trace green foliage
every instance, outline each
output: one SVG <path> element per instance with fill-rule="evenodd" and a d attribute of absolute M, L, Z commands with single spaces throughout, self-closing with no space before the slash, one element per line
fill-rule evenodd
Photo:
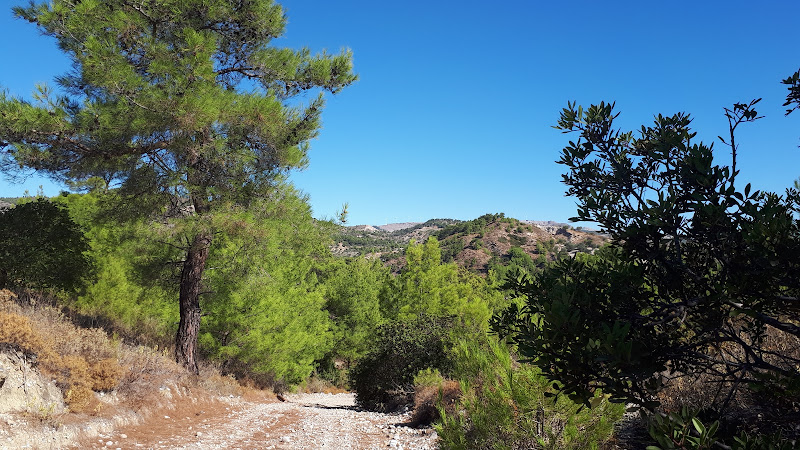
<path fill-rule="evenodd" d="M 437 218 L 435 219 L 430 219 L 423 223 L 415 225 L 411 227 L 398 230 L 391 232 L 390 235 L 395 236 L 402 236 L 421 229 L 431 227 L 444 228 L 448 226 L 458 224 L 463 222 L 456 219 L 451 219 Z"/>
<path fill-rule="evenodd" d="M 423 314 L 414 319 L 393 321 L 382 325 L 377 331 L 373 347 L 350 371 L 350 385 L 355 391 L 358 404 L 368 409 L 390 411 L 401 405 L 411 403 L 415 376 L 424 369 L 435 369 L 446 375 L 450 372 L 452 365 L 449 351 L 453 344 L 452 330 L 454 319 Z"/>
<path fill-rule="evenodd" d="M 9 168 L 33 169 L 82 187 L 90 179 L 116 183 L 122 212 L 138 212 L 140 217 L 169 216 L 175 229 L 184 233 L 179 295 L 180 320 L 176 340 L 176 358 L 189 370 L 197 373 L 196 344 L 201 318 L 200 300 L 203 278 L 213 241 L 220 236 L 220 213 L 272 198 L 290 170 L 306 167 L 309 141 L 317 135 L 324 102 L 323 91 L 337 93 L 356 80 L 350 52 L 312 54 L 306 47 L 298 50 L 270 46 L 272 40 L 283 35 L 287 19 L 281 7 L 270 0 L 182 2 L 168 1 L 132 3 L 124 0 L 82 1 L 57 0 L 13 8 L 17 16 L 38 25 L 42 34 L 53 37 L 72 63 L 73 70 L 56 79 L 65 95 L 56 95 L 48 86 L 38 86 L 33 103 L 0 93 L 0 148 Z M 307 93 L 319 93 L 305 106 L 293 98 Z"/>
<path fill-rule="evenodd" d="M 665 416 L 654 414 L 648 418 L 648 431 L 651 437 L 656 440 L 659 446 L 648 446 L 646 450 L 690 449 L 697 450 L 710 450 L 716 446 L 715 436 L 719 426 L 719 421 L 713 422 L 710 426 L 706 427 L 697 416 L 696 412 L 689 412 L 685 406 L 680 414 L 672 413 Z"/>
<path fill-rule="evenodd" d="M 334 237 L 337 242 L 340 242 L 350 250 L 355 252 L 358 256 L 362 256 L 380 252 L 381 253 L 391 252 L 402 247 L 402 243 L 397 240 L 391 233 L 381 230 L 367 232 L 361 231 L 351 228 L 341 227 L 339 232 Z"/>
<path fill-rule="evenodd" d="M 414 388 L 427 387 L 436 387 L 441 386 L 445 379 L 441 374 L 438 368 L 432 368 L 428 367 L 419 371 L 414 377 L 413 382 Z"/>
<path fill-rule="evenodd" d="M 653 414 L 648 417 L 648 432 L 658 445 L 649 445 L 646 450 L 668 450 L 672 449 L 695 450 L 722 448 L 728 448 L 732 450 L 791 450 L 797 448 L 797 443 L 787 439 L 783 439 L 780 433 L 775 433 L 766 435 L 760 434 L 751 435 L 745 432 L 728 439 L 723 439 L 717 435 L 719 429 L 720 421 L 714 421 L 709 425 L 705 425 L 696 412 L 683 407 L 680 413 L 671 413 L 667 415 Z"/>
<path fill-rule="evenodd" d="M 457 223 L 446 226 L 436 234 L 437 239 L 441 241 L 445 240 L 448 236 L 478 233 L 484 230 L 488 224 L 504 219 L 505 216 L 502 212 L 497 214 L 485 214 L 473 220 Z"/>
<path fill-rule="evenodd" d="M 789 77 L 783 80 L 782 84 L 786 85 L 788 91 L 786 101 L 783 105 L 789 107 L 786 111 L 787 115 L 800 107 L 800 70 Z"/>
<path fill-rule="evenodd" d="M 40 197 L 34 200 L 20 203 L 14 207 L 0 212 L 0 288 L 13 287 L 22 287 L 39 289 L 78 290 L 92 274 L 93 262 L 88 254 L 89 246 L 80 226 L 73 221 L 65 207 Z"/>
<path fill-rule="evenodd" d="M 357 258 L 345 260 L 341 259 L 333 260 L 324 269 L 321 278 L 327 310 L 333 323 L 334 344 L 328 359 L 343 359 L 348 365 L 363 356 L 370 347 L 372 338 L 377 328 L 384 320 L 380 310 L 379 296 L 389 276 L 389 270 L 379 261 Z"/>
<path fill-rule="evenodd" d="M 522 249 L 518 247 L 512 247 L 507 255 L 502 258 L 493 257 L 489 262 L 488 266 L 489 274 L 489 280 L 492 284 L 497 285 L 503 282 L 510 274 L 514 274 L 518 272 L 526 273 L 531 275 L 537 272 L 543 264 L 542 258 L 538 258 L 535 262 L 530 255 Z M 543 255 L 538 256 L 543 257 Z"/>
<path fill-rule="evenodd" d="M 442 448 L 449 449 L 514 449 L 521 448 L 578 449 L 598 448 L 611 437 L 614 423 L 621 418 L 624 410 L 622 405 L 609 403 L 599 392 L 593 399 L 593 408 L 584 408 L 563 396 L 552 398 L 553 391 L 549 382 L 535 366 L 516 364 L 506 345 L 490 337 L 484 340 L 462 340 L 455 348 L 454 375 L 460 380 L 464 393 L 452 414 L 444 412 L 441 423 L 436 426 Z"/>
<path fill-rule="evenodd" d="M 95 192 L 87 195 L 72 194 L 56 199 L 69 209 L 70 215 L 85 228 L 90 247 L 89 255 L 96 264 L 96 278 L 71 305 L 84 315 L 105 317 L 114 323 L 114 327 L 126 335 L 136 338 L 140 342 L 164 346 L 168 344 L 167 334 L 174 333 L 179 314 L 174 300 L 177 295 L 174 280 L 177 268 L 175 262 L 181 257 L 177 250 L 163 244 L 158 227 L 146 220 L 142 220 L 121 224 L 103 220 L 103 205 L 109 193 Z"/>
<path fill-rule="evenodd" d="M 305 107 L 290 107 L 286 99 L 314 88 L 337 92 L 354 81 L 350 53 L 312 55 L 308 49 L 293 50 L 270 47 L 269 42 L 283 33 L 287 21 L 280 6 L 269 1 L 238 2 L 214 1 L 202 7 L 193 4 L 148 2 L 138 7 L 119 0 L 107 2 L 80 2 L 57 1 L 14 8 L 15 15 L 38 25 L 44 34 L 55 37 L 76 69 L 56 80 L 68 95 L 59 97 L 41 85 L 34 104 L 0 95 L 0 135 L 8 155 L 18 163 L 76 181 L 96 176 L 124 181 L 122 188 L 157 207 L 163 206 L 179 185 L 187 192 L 204 195 L 204 203 L 194 205 L 199 213 L 209 199 L 243 202 L 271 191 L 271 182 L 277 173 L 306 164 L 307 141 L 315 136 L 323 103 L 321 95 Z"/>
<path fill-rule="evenodd" d="M 590 239 L 587 238 L 579 242 L 565 241 L 564 244 L 564 251 L 569 252 L 576 250 L 582 253 L 586 253 L 590 252 L 590 250 L 592 243 Z"/>
<path fill-rule="evenodd" d="M 485 329 L 491 313 L 503 300 L 501 294 L 490 288 L 484 279 L 461 268 L 452 263 L 442 263 L 438 240 L 432 236 L 425 244 L 411 243 L 406 251 L 406 266 L 399 276 L 389 281 L 381 296 L 381 305 L 384 316 L 391 319 L 405 320 L 414 318 L 421 314 L 458 317 L 461 322 L 473 329 Z"/>
<path fill-rule="evenodd" d="M 613 105 L 601 103 L 585 110 L 572 104 L 563 111 L 557 127 L 567 132 L 579 132 L 580 138 L 563 149 L 560 162 L 569 169 L 563 178 L 579 205 L 577 220 L 597 222 L 615 240 L 611 247 L 597 254 L 558 262 L 530 280 L 520 280 L 514 287 L 527 302 L 519 312 L 513 305 L 508 315 L 497 316 L 495 327 L 511 335 L 524 356 L 532 360 L 574 400 L 587 403 L 598 387 L 618 400 L 655 408 L 654 396 L 672 376 L 710 376 L 718 390 L 713 406 L 724 410 L 738 387 L 765 385 L 767 379 L 789 380 L 798 378 L 797 359 L 786 351 L 774 351 L 765 339 L 767 331 L 789 338 L 800 337 L 796 304 L 800 295 L 800 230 L 798 194 L 790 190 L 785 197 L 735 186 L 736 170 L 715 165 L 711 147 L 694 142 L 688 115 L 658 116 L 652 127 L 642 127 L 639 139 L 615 129 Z M 737 114 L 747 119 L 757 117 L 751 105 L 741 104 Z M 787 383 L 769 382 L 769 388 L 791 396 Z"/>
<path fill-rule="evenodd" d="M 331 324 L 325 306 L 324 290 L 319 284 L 317 273 L 318 260 L 329 256 L 327 232 L 313 220 L 307 200 L 286 186 L 279 202 L 267 201 L 251 204 L 249 208 L 230 210 L 221 218 L 217 227 L 226 231 L 213 244 L 206 284 L 214 289 L 203 297 L 202 305 L 206 315 L 199 340 L 201 350 L 212 359 L 220 362 L 224 370 L 296 384 L 309 377 L 317 362 L 332 346 Z"/>
<path fill-rule="evenodd" d="M 316 363 L 333 345 L 332 324 L 325 309 L 324 288 L 317 280 L 318 265 L 329 257 L 327 225 L 312 220 L 307 200 L 288 187 L 283 187 L 280 200 L 254 203 L 247 209 L 234 208 L 213 218 L 216 227 L 222 231 L 215 241 L 206 279 L 202 306 L 206 315 L 200 331 L 200 351 L 228 372 L 259 380 L 298 383 L 311 373 Z M 104 197 L 113 193 L 96 192 L 84 195 L 74 194 L 57 199 L 68 205 L 70 213 L 86 226 L 91 246 L 91 255 L 97 262 L 97 279 L 73 305 L 83 314 L 108 318 L 124 334 L 152 344 L 169 345 L 164 336 L 174 332 L 178 316 L 175 279 L 179 272 L 185 222 L 154 222 L 143 220 L 122 225 L 102 220 Z"/>
<path fill-rule="evenodd" d="M 455 237 L 447 240 L 441 243 L 441 259 L 443 263 L 447 263 L 454 262 L 456 257 L 459 253 L 463 251 L 464 247 L 463 239 L 459 237 Z"/>

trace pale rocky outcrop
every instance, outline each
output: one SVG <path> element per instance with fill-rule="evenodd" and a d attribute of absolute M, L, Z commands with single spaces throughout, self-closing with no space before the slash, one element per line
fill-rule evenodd
<path fill-rule="evenodd" d="M 47 415 L 65 412 L 65 405 L 61 391 L 53 381 L 44 378 L 33 365 L 27 356 L 10 346 L 0 347 L 0 413 L 19 412 L 27 412 L 36 415 Z"/>

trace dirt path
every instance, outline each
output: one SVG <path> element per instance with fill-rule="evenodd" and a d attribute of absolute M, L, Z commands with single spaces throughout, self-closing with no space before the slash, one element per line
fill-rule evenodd
<path fill-rule="evenodd" d="M 436 449 L 436 432 L 430 429 L 414 429 L 399 425 L 408 421 L 408 415 L 384 414 L 362 411 L 354 408 L 354 394 L 298 394 L 287 396 L 287 402 L 249 401 L 235 398 L 226 400 L 183 405 L 165 414 L 160 414 L 139 425 L 124 427 L 107 434 L 102 434 L 91 441 L 80 443 L 83 448 L 139 449 L 324 449 Z"/>

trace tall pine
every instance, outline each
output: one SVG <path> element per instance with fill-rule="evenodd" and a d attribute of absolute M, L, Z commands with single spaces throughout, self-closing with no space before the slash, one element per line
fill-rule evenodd
<path fill-rule="evenodd" d="M 55 0 L 14 8 L 15 15 L 37 25 L 43 34 L 53 37 L 72 61 L 72 70 L 56 80 L 65 94 L 60 96 L 43 86 L 38 87 L 34 103 L 0 94 L 0 146 L 6 166 L 28 167 L 66 181 L 79 182 L 96 176 L 120 187 L 116 192 L 139 212 L 179 217 L 187 231 L 179 288 L 180 320 L 176 338 L 176 359 L 191 371 L 197 373 L 196 345 L 201 318 L 200 303 L 203 275 L 216 229 L 212 216 L 233 206 L 245 206 L 256 198 L 268 198 L 287 171 L 306 166 L 308 145 L 319 129 L 324 90 L 335 94 L 356 80 L 349 50 L 334 55 L 269 46 L 271 41 L 283 34 L 287 20 L 281 7 L 269 0 Z M 295 97 L 309 91 L 318 95 L 302 106 Z"/>

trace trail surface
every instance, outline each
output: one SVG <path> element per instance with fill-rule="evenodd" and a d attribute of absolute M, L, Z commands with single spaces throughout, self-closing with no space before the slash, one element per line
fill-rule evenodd
<path fill-rule="evenodd" d="M 430 429 L 412 429 L 401 424 L 408 421 L 408 415 L 374 413 L 360 410 L 354 407 L 354 394 L 298 394 L 286 396 L 287 402 L 269 402 L 232 399 L 222 402 L 192 403 L 153 417 L 139 425 L 120 428 L 112 433 L 99 435 L 90 442 L 82 442 L 83 446 L 93 448 L 134 449 L 366 449 L 436 449 L 436 432 Z"/>

